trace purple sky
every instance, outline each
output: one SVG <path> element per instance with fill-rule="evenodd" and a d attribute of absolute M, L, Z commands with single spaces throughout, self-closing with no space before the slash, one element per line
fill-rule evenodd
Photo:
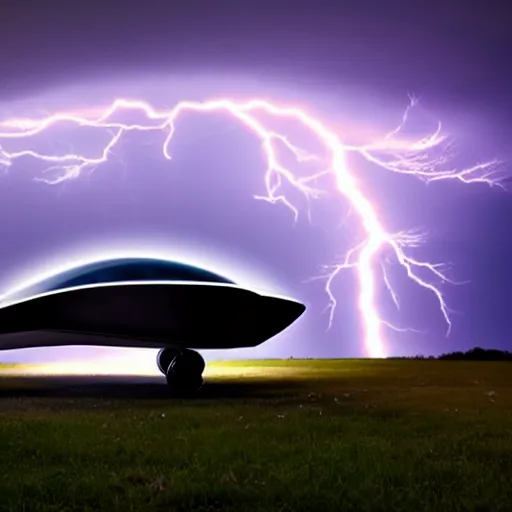
<path fill-rule="evenodd" d="M 421 96 L 425 107 L 458 137 L 457 164 L 496 157 L 510 159 L 511 79 L 506 70 L 511 41 L 505 16 L 500 15 L 498 2 L 426 2 L 387 2 L 389 13 L 377 2 L 358 2 L 352 7 L 334 9 L 335 2 L 273 2 L 272 9 L 260 2 L 187 2 L 164 15 L 157 2 L 147 2 L 145 11 L 130 7 L 129 3 L 73 11 L 67 2 L 50 2 L 27 11 L 21 2 L 4 1 L 0 10 L 6 29 L 0 36 L 2 79 L 0 83 L 0 110 L 2 117 L 73 105 L 86 106 L 106 103 L 118 95 L 131 95 L 169 106 L 182 99 L 228 94 L 243 97 L 257 95 L 307 104 L 333 122 L 347 119 L 357 127 L 391 128 L 401 116 L 409 92 Z M 131 136 L 116 152 L 117 161 L 98 168 L 93 174 L 54 188 L 29 180 L 41 168 L 30 161 L 20 162 L 0 179 L 1 285 L 79 252 L 102 254 L 102 247 L 161 247 L 172 254 L 192 245 L 194 253 L 210 254 L 213 262 L 233 261 L 254 281 L 304 300 L 310 306 L 306 317 L 290 332 L 243 356 L 359 356 L 364 352 L 354 307 L 355 289 L 350 273 L 338 280 L 339 310 L 331 332 L 325 332 L 327 316 L 321 314 L 328 302 L 320 283 L 303 283 L 350 247 L 350 229 L 331 230 L 346 213 L 347 204 L 330 199 L 316 210 L 317 220 L 311 226 L 304 215 L 296 226 L 288 210 L 251 199 L 263 191 L 263 163 L 257 141 L 226 117 L 187 116 L 180 124 L 173 146 L 173 162 L 163 160 L 154 136 Z M 510 300 L 512 247 L 509 238 L 512 199 L 509 193 L 482 186 L 463 186 L 457 183 L 424 184 L 403 177 L 376 175 L 371 167 L 358 163 L 360 175 L 378 201 L 388 224 L 399 229 L 422 227 L 433 233 L 421 255 L 453 264 L 452 277 L 470 283 L 446 289 L 446 299 L 454 312 L 450 338 L 433 298 L 409 285 L 403 288 L 404 310 L 397 320 L 426 333 L 387 334 L 392 354 L 436 353 L 477 346 L 511 348 Z M 62 349 L 24 354 L 27 359 L 67 358 L 71 352 Z M 14 353 L 0 356 L 0 360 L 21 359 Z"/>

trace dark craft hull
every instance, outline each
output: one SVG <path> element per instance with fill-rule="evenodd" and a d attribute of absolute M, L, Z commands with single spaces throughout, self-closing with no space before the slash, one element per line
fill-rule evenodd
<path fill-rule="evenodd" d="M 256 346 L 282 332 L 300 317 L 305 310 L 305 305 L 290 299 L 260 294 L 233 284 L 190 282 L 140 282 L 104 283 L 58 290 L 27 298 L 0 307 L 0 350 L 34 347 L 74 345 L 94 345 L 151 348 L 174 346 L 195 349 L 224 349 Z"/>

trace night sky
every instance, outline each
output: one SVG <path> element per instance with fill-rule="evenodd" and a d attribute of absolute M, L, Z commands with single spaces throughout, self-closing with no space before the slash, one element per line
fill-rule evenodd
<path fill-rule="evenodd" d="M 399 120 L 411 94 L 419 95 L 423 109 L 457 139 L 455 164 L 500 158 L 505 172 L 510 169 L 512 128 L 511 20 L 504 1 L 311 1 L 63 2 L 28 2 L 4 0 L 0 5 L 1 118 L 31 114 L 76 105 L 81 108 L 104 105 L 118 96 L 132 96 L 169 106 L 183 99 L 227 95 L 243 98 L 257 95 L 306 105 L 331 123 L 353 126 L 354 133 L 392 129 Z M 331 330 L 327 333 L 326 297 L 319 282 L 305 282 L 351 247 L 351 227 L 335 228 L 348 212 L 342 198 L 330 198 L 310 225 L 304 214 L 295 226 L 289 210 L 252 199 L 263 192 L 263 163 L 257 140 L 226 117 L 185 116 L 172 146 L 173 161 L 164 161 L 154 136 L 131 136 L 116 151 L 115 159 L 78 179 L 53 187 L 30 179 L 41 169 L 32 160 L 19 161 L 0 177 L 0 284 L 4 287 L 52 262 L 66 263 L 71 254 L 92 253 L 99 256 L 109 248 L 163 247 L 171 253 L 183 253 L 186 245 L 215 267 L 236 269 L 253 283 L 305 300 L 310 310 L 291 331 L 242 356 L 363 356 L 355 299 L 355 282 L 350 272 L 337 280 L 338 313 Z M 401 325 L 418 329 L 419 333 L 386 333 L 390 355 L 433 354 L 478 346 L 512 349 L 512 324 L 510 317 L 512 278 L 511 191 L 451 182 L 428 184 L 403 176 L 383 176 L 366 164 L 354 162 L 369 194 L 378 199 L 379 209 L 388 226 L 398 229 L 423 228 L 431 234 L 421 256 L 451 263 L 450 277 L 465 284 L 444 287 L 454 323 L 449 338 L 435 299 L 399 278 L 404 307 L 398 315 L 383 302 L 382 309 Z M 25 359 L 69 358 L 70 350 L 24 352 Z M 20 354 L 4 354 L 0 360 L 21 359 Z M 84 141 L 68 140 L 74 146 Z"/>

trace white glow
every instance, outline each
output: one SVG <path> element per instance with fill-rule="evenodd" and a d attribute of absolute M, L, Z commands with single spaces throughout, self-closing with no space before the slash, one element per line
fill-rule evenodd
<path fill-rule="evenodd" d="M 250 289 L 264 295 L 271 294 L 286 297 L 291 294 L 285 290 L 285 286 L 260 270 L 256 270 L 254 265 L 244 265 L 238 260 L 210 247 L 203 247 L 198 243 L 193 244 L 182 240 L 176 240 L 175 244 L 180 250 L 139 237 L 131 240 L 119 240 L 115 242 L 97 243 L 93 249 L 89 244 L 87 248 L 77 247 L 66 252 L 61 252 L 55 257 L 40 261 L 37 266 L 32 265 L 9 283 L 6 292 L 0 296 L 0 300 L 6 300 L 11 296 L 42 281 L 56 276 L 62 273 L 88 264 L 102 262 L 108 260 L 130 258 L 140 258 L 165 260 L 195 266 L 220 275 L 234 281 L 241 287 Z"/>
<path fill-rule="evenodd" d="M 155 364 L 155 354 L 153 350 L 141 349 L 137 351 L 138 358 L 134 358 L 132 352 L 123 354 L 118 353 L 116 357 L 107 357 L 93 361 L 69 361 L 56 363 L 34 364 L 15 366 L 1 370 L 3 377 L 10 376 L 107 376 L 160 377 L 164 382 L 164 376 L 160 373 Z M 278 378 L 291 377 L 300 373 L 307 373 L 312 370 L 306 368 L 290 366 L 284 362 L 280 365 L 251 365 L 243 362 L 237 363 L 222 361 L 208 363 L 203 374 L 204 379 L 241 378 Z"/>

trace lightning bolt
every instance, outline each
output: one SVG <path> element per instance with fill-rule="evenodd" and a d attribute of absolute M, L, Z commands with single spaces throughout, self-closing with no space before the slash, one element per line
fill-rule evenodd
<path fill-rule="evenodd" d="M 11 167 L 18 158 L 30 157 L 49 164 L 45 171 L 53 171 L 53 177 L 36 178 L 51 185 L 78 177 L 86 170 L 91 170 L 108 161 L 112 151 L 125 133 L 137 131 L 159 131 L 166 135 L 162 147 L 163 156 L 171 161 L 170 147 L 178 117 L 186 112 L 228 114 L 243 125 L 260 140 L 266 166 L 264 177 L 266 195 L 254 197 L 273 203 L 282 203 L 291 210 L 297 220 L 300 211 L 283 193 L 283 184 L 291 185 L 308 200 L 320 197 L 324 192 L 318 185 L 320 178 L 329 177 L 334 181 L 337 191 L 348 201 L 362 228 L 362 237 L 341 262 L 329 267 L 319 279 L 325 280 L 325 288 L 329 301 L 329 328 L 332 324 L 337 303 L 332 284 L 343 269 L 352 269 L 356 273 L 359 286 L 357 303 L 364 335 L 365 350 L 370 357 L 386 357 L 386 347 L 383 331 L 387 328 L 403 331 L 382 318 L 376 303 L 376 292 L 380 282 L 398 308 L 398 295 L 391 284 L 385 267 L 391 262 L 398 263 L 414 283 L 432 293 L 449 328 L 451 324 L 449 310 L 440 288 L 430 281 L 453 282 L 447 276 L 443 265 L 418 260 L 410 255 L 410 250 L 426 242 L 424 234 L 408 231 L 392 233 L 385 229 L 376 206 L 366 194 L 347 162 L 347 155 L 355 153 L 381 170 L 413 176 L 425 181 L 456 180 L 466 183 L 483 183 L 499 186 L 496 161 L 483 163 L 461 170 L 449 168 L 448 140 L 441 132 L 441 124 L 431 133 L 414 141 L 400 137 L 411 111 L 418 101 L 412 98 L 398 126 L 376 141 L 358 146 L 345 144 L 334 130 L 302 108 L 277 104 L 263 99 L 252 99 L 241 102 L 222 98 L 205 101 L 182 101 L 170 109 L 160 110 L 141 100 L 117 99 L 105 108 L 78 113 L 63 112 L 36 119 L 27 118 L 7 119 L 0 123 L 0 165 Z M 109 138 L 94 157 L 75 153 L 59 154 L 44 154 L 33 149 L 32 139 L 56 126 L 66 124 L 79 128 L 104 130 Z M 313 135 L 325 150 L 323 155 L 314 154 L 294 144 L 285 133 L 272 129 L 270 125 L 280 119 L 301 125 Z M 288 151 L 300 165 L 309 162 L 323 162 L 325 167 L 305 177 L 287 168 L 281 157 L 283 150 Z M 145 121 L 140 124 L 115 121 L 116 114 L 124 112 L 143 113 Z M 25 149 L 11 152 L 6 148 L 15 140 L 22 140 Z"/>

